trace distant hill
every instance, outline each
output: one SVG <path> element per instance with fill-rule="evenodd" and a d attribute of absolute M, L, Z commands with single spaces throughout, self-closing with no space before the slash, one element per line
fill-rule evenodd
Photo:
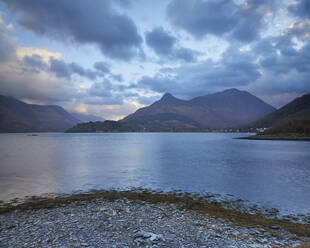
<path fill-rule="evenodd" d="M 105 119 L 101 117 L 94 115 L 85 114 L 77 113 L 71 113 L 73 112 L 69 113 L 80 122 L 83 123 L 88 122 L 105 121 Z"/>
<path fill-rule="evenodd" d="M 73 126 L 79 122 L 76 118 L 71 115 L 61 107 L 55 105 L 45 106 L 30 104 L 28 104 L 14 98 L 0 95 L 0 132 L 60 132 L 64 131 Z"/>
<path fill-rule="evenodd" d="M 218 129 L 224 129 L 237 128 L 254 121 L 269 113 L 273 112 L 275 109 L 258 98 L 245 91 L 241 91 L 236 89 L 230 89 L 218 93 L 194 98 L 188 101 L 179 99 L 168 93 L 164 94 L 162 98 L 149 106 L 139 109 L 134 113 L 129 115 L 122 120 L 118 121 L 119 129 L 123 130 L 146 131 L 204 131 Z M 107 130 L 109 126 L 104 126 L 105 121 L 103 124 L 96 124 L 96 132 L 97 131 Z M 93 122 L 92 124 L 84 124 L 83 129 L 81 125 L 78 127 L 84 130 L 88 129 L 87 125 L 95 126 Z M 118 130 L 113 128 L 113 131 Z M 73 130 L 78 131 L 78 129 Z"/>
<path fill-rule="evenodd" d="M 255 127 L 263 127 L 270 128 L 264 133 L 268 134 L 293 133 L 306 133 L 310 135 L 310 94 L 306 94 L 296 99 L 279 109 L 270 114 L 255 122 L 250 126 Z"/>
<path fill-rule="evenodd" d="M 69 129 L 65 132 L 72 133 L 83 133 L 102 132 L 134 132 L 139 131 L 136 127 L 130 124 L 126 123 L 121 123 L 118 121 L 107 120 L 103 122 L 98 121 L 96 122 L 80 123 Z"/>

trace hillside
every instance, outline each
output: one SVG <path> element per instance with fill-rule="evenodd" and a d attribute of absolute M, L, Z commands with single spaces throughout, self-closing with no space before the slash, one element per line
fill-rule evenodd
<path fill-rule="evenodd" d="M 269 127 L 269 129 L 264 133 L 268 134 L 293 133 L 306 134 L 310 134 L 310 94 L 306 94 L 301 97 L 297 98 L 291 102 L 279 109 L 259 120 L 252 125 L 254 127 Z"/>
<path fill-rule="evenodd" d="M 149 131 L 153 132 L 160 131 L 205 131 L 217 129 L 223 129 L 238 128 L 246 124 L 254 121 L 275 110 L 273 107 L 247 92 L 234 89 L 230 89 L 221 92 L 192 99 L 188 101 L 179 99 L 168 93 L 164 94 L 162 98 L 149 106 L 139 109 L 134 113 L 117 122 L 121 131 Z M 81 125 L 77 128 L 68 131 L 86 130 L 91 130 L 94 125 L 90 123 Z M 109 127 L 110 123 L 103 122 L 101 125 L 102 130 L 96 128 L 96 131 L 106 131 Z"/>
<path fill-rule="evenodd" d="M 31 104 L 28 104 L 14 98 L 0 95 L 0 132 L 62 132 L 80 122 L 61 107 L 55 105 L 45 106 Z"/>

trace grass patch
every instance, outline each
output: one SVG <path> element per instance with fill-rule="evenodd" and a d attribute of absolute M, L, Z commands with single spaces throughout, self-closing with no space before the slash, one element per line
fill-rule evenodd
<path fill-rule="evenodd" d="M 9 204 L 0 207 L 0 214 L 6 213 L 16 210 L 27 210 L 47 208 L 53 208 L 65 205 L 71 203 L 77 203 L 85 201 L 89 201 L 102 198 L 104 199 L 113 200 L 125 198 L 135 201 L 143 201 L 154 204 L 159 203 L 164 203 L 175 204 L 179 210 L 190 210 L 209 215 L 213 217 L 220 218 L 233 223 L 236 225 L 250 227 L 248 226 L 261 227 L 268 231 L 270 231 L 271 226 L 278 226 L 280 228 L 298 236 L 303 236 L 310 237 L 310 225 L 308 224 L 294 223 L 286 220 L 274 219 L 270 219 L 261 214 L 250 214 L 237 209 L 228 209 L 221 203 L 207 200 L 202 197 L 196 198 L 187 193 L 183 194 L 179 193 L 166 193 L 144 190 L 137 191 L 131 190 L 124 191 L 108 190 L 101 190 L 99 191 L 92 191 L 88 193 L 74 194 L 69 196 L 65 196 L 53 198 L 37 198 L 17 205 Z"/>
<path fill-rule="evenodd" d="M 310 248 L 310 243 L 303 243 L 305 244 L 301 244 L 297 246 L 294 247 L 296 248 Z"/>

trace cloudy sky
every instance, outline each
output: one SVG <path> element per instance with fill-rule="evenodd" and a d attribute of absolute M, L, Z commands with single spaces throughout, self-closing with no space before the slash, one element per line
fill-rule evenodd
<path fill-rule="evenodd" d="M 89 1 L 81 0 L 0 0 L 0 94 L 12 96 L 31 103 L 60 105 L 70 111 L 94 114 L 110 119 L 118 119 L 160 98 L 163 93 L 169 92 L 179 98 L 186 99 L 208 94 L 230 88 L 236 88 L 249 91 L 276 107 L 280 107 L 296 97 L 310 92 L 310 1 L 258 0 L 93 0 Z"/>

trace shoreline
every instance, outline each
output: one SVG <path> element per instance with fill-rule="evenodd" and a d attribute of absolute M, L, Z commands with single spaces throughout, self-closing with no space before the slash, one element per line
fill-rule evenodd
<path fill-rule="evenodd" d="M 254 136 L 239 137 L 234 139 L 238 139 L 255 140 L 275 140 L 292 141 L 310 141 L 310 136 L 281 136 L 263 135 L 252 135 Z"/>
<path fill-rule="evenodd" d="M 0 246 L 12 241 L 8 239 L 24 229 L 24 222 L 33 219 L 31 227 L 39 229 L 36 223 L 40 224 L 45 217 L 50 215 L 55 217 L 50 224 L 54 226 L 64 222 L 68 225 L 68 230 L 78 224 L 82 230 L 87 223 L 96 223 L 97 218 L 93 219 L 93 215 L 99 215 L 103 218 L 110 218 L 114 223 L 105 220 L 102 229 L 110 227 L 116 228 L 119 223 L 135 223 L 136 228 L 131 227 L 127 230 L 117 231 L 129 237 L 125 244 L 129 247 L 138 247 L 143 244 L 155 245 L 155 247 L 180 246 L 180 242 L 185 243 L 194 239 L 198 247 L 203 247 L 201 238 L 195 236 L 200 229 L 208 236 L 211 232 L 212 239 L 208 240 L 216 247 L 227 243 L 224 242 L 235 242 L 237 247 L 251 247 L 250 244 L 271 244 L 279 247 L 296 245 L 302 242 L 310 242 L 310 224 L 295 223 L 288 220 L 270 219 L 260 214 L 249 214 L 237 209 L 226 208 L 222 203 L 210 201 L 200 198 L 194 198 L 188 194 L 150 192 L 146 190 L 138 191 L 95 191 L 88 193 L 52 198 L 39 198 L 16 205 L 9 204 L 0 208 L 1 229 L 0 234 Z M 162 233 L 162 229 L 168 231 L 178 225 L 179 231 L 175 233 L 174 242 L 167 233 Z M 193 229 L 190 240 L 185 238 L 186 234 L 183 229 L 189 227 Z M 74 217 L 78 213 L 85 217 L 72 223 L 70 217 Z M 180 216 L 187 216 L 187 223 L 179 223 Z M 89 244 L 90 248 L 97 246 L 88 240 L 85 244 Z M 140 216 L 144 220 L 140 223 L 136 223 Z M 164 221 L 164 225 L 157 223 L 157 219 Z M 121 235 L 114 232 L 108 235 L 116 236 Z M 61 243 L 60 245 L 68 246 L 68 243 Z M 147 225 L 143 225 L 150 220 L 153 220 Z M 130 218 L 132 213 L 136 218 Z M 204 228 L 211 225 L 213 228 Z M 99 242 L 98 248 L 103 244 Z M 68 217 L 65 213 L 71 213 Z M 68 242 L 65 238 L 62 242 Z M 110 247 L 113 242 L 109 241 Z M 217 232 L 218 228 L 223 230 Z M 192 223 L 188 227 L 188 222 Z M 54 247 L 52 242 L 50 247 Z M 9 223 L 18 223 L 13 225 Z"/>

